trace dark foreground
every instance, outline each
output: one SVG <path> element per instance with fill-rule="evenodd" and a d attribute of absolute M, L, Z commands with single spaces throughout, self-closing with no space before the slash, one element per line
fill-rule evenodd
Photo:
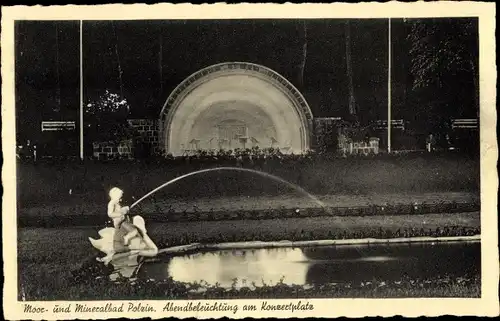
<path fill-rule="evenodd" d="M 480 233 L 479 202 L 475 201 L 479 193 L 479 159 L 460 155 L 416 155 L 367 158 L 319 160 L 313 162 L 265 165 L 259 170 L 281 178 L 320 198 L 331 210 L 327 213 L 319 211 L 317 204 L 304 204 L 304 195 L 287 185 L 255 173 L 221 172 L 191 177 L 162 190 L 142 203 L 133 214 L 144 214 L 150 236 L 160 248 L 197 242 L 204 243 L 251 241 L 310 240 L 372 237 L 376 238 L 426 236 L 468 235 Z M 218 287 L 176 282 L 171 279 L 153 282 L 142 280 L 113 283 L 105 278 L 96 278 L 107 273 L 95 260 L 98 253 L 90 245 L 87 237 L 95 237 L 104 224 L 107 193 L 112 186 L 122 187 L 126 193 L 125 203 L 130 204 L 158 186 L 180 175 L 217 164 L 168 166 L 161 162 L 134 162 L 83 163 L 54 161 L 35 164 L 18 164 L 18 217 L 19 221 L 18 242 L 19 298 L 25 300 L 177 299 L 216 298 L 297 298 L 320 297 L 326 298 L 387 297 L 479 297 L 481 285 L 479 276 L 416 278 L 403 279 L 392 282 L 385 280 L 368 280 L 362 284 L 327 284 L 314 287 L 280 284 L 272 286 L 265 285 L 254 288 L 225 289 Z M 341 199 L 365 206 L 361 213 L 337 210 Z M 416 208 L 412 198 L 423 194 L 444 197 L 422 202 Z M 401 199 L 390 196 L 388 204 L 380 195 L 401 194 Z M 164 218 L 176 216 L 183 219 L 165 222 Z M 85 225 L 85 227 L 61 227 L 63 216 L 67 226 Z M 154 222 L 154 213 L 163 215 Z M 462 196 L 452 200 L 450 194 Z M 292 200 L 282 197 L 293 194 Z"/>
<path fill-rule="evenodd" d="M 385 280 L 365 280 L 371 283 L 325 285 L 313 288 L 280 284 L 273 286 L 260 286 L 254 289 L 227 289 L 177 282 L 170 279 L 162 282 L 139 281 L 114 283 L 103 278 L 95 279 L 105 274 L 103 267 L 94 261 L 98 254 L 90 245 L 86 238 L 97 235 L 98 227 L 87 228 L 25 228 L 18 231 L 19 298 L 27 300 L 77 300 L 134 299 L 243 298 L 287 298 L 330 297 L 479 297 L 481 285 L 479 276 L 465 276 L 461 278 L 440 277 L 423 279 L 403 279 L 393 282 Z M 324 217 L 264 220 L 201 222 L 185 222 L 148 225 L 148 232 L 160 248 L 194 242 L 216 242 L 262 240 L 306 240 L 336 238 L 380 237 L 406 232 L 411 236 L 417 236 L 422 233 L 459 235 L 465 233 L 478 233 L 480 228 L 480 212 L 468 213 L 359 217 Z"/>

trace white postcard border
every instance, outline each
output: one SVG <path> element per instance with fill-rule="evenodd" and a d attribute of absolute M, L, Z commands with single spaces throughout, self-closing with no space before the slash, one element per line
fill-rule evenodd
<path fill-rule="evenodd" d="M 256 5 L 246 4 L 230 5 L 224 4 L 202 5 L 181 4 L 131 5 L 73 6 L 32 6 L 2 7 L 2 31 L 1 35 L 2 61 L 2 139 L 4 163 L 2 170 L 2 181 L 4 188 L 4 196 L 2 202 L 3 213 L 4 287 L 4 315 L 6 319 L 61 319 L 90 318 L 101 319 L 123 317 L 132 318 L 149 317 L 156 318 L 172 316 L 181 318 L 185 317 L 210 318 L 226 316 L 232 318 L 255 317 L 328 317 L 345 316 L 352 317 L 401 315 L 405 316 L 470 315 L 495 316 L 499 314 L 498 290 L 499 272 L 497 217 L 497 202 L 498 178 L 496 167 L 498 156 L 496 133 L 496 89 L 495 4 L 474 2 L 411 3 L 309 4 L 268 4 Z M 140 301 L 157 308 L 157 312 L 112 314 L 101 313 L 65 314 L 52 314 L 52 308 L 57 304 L 67 304 L 67 302 L 31 302 L 45 308 L 47 312 L 39 314 L 23 314 L 22 303 L 17 301 L 17 246 L 16 208 L 15 126 L 14 71 L 14 20 L 76 20 L 177 19 L 290 18 L 357 18 L 432 17 L 479 17 L 480 43 L 481 165 L 482 299 L 309 299 L 300 301 L 315 305 L 313 310 L 292 313 L 288 311 L 276 312 L 243 312 L 242 307 L 246 304 L 254 304 L 258 306 L 264 301 L 274 304 L 289 304 L 300 300 L 219 300 L 240 306 L 239 313 L 162 313 L 165 301 Z M 106 301 L 86 301 L 87 306 L 102 306 Z M 169 301 L 181 306 L 188 301 Z M 126 305 L 133 301 L 122 302 Z M 120 300 L 112 304 L 121 304 Z"/>

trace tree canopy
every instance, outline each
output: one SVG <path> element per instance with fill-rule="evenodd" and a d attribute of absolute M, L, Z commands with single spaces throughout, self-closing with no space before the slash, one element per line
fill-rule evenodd
<path fill-rule="evenodd" d="M 85 105 L 85 123 L 87 124 L 86 135 L 90 136 L 95 141 L 113 141 L 117 142 L 123 139 L 132 138 L 132 130 L 127 120 L 130 108 L 127 100 L 118 95 L 107 90 L 97 100 L 89 102 Z"/>
<path fill-rule="evenodd" d="M 478 78 L 478 52 L 477 19 L 457 19 L 412 19 L 407 21 L 410 26 L 407 39 L 410 43 L 410 69 L 413 80 L 412 92 L 419 104 L 424 105 L 420 108 L 421 118 L 431 122 L 436 122 L 455 117 L 463 117 L 464 111 L 474 109 L 479 113 L 478 102 L 479 91 Z M 474 92 L 474 97 L 462 97 L 463 92 Z M 473 90 L 467 90 L 469 86 L 474 86 Z M 438 92 L 443 94 L 437 96 Z"/>

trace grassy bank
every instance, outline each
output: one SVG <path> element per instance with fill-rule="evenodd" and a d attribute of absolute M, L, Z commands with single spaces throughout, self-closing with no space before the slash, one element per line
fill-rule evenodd
<path fill-rule="evenodd" d="M 477 233 L 480 227 L 480 214 L 476 213 L 432 214 L 417 216 L 333 217 L 319 217 L 288 219 L 204 222 L 183 222 L 163 224 L 148 224 L 148 233 L 160 248 L 194 242 L 212 243 L 233 241 L 304 240 L 343 238 L 377 237 L 396 234 L 414 236 L 430 233 L 439 234 L 452 233 L 460 234 L 464 232 Z M 93 264 L 98 253 L 90 245 L 87 238 L 97 236 L 98 228 L 60 228 L 56 229 L 36 228 L 20 229 L 18 235 L 18 260 L 20 289 L 26 300 L 45 299 L 85 299 L 122 298 L 137 295 L 147 295 L 142 297 L 167 298 L 169 292 L 172 297 L 182 298 L 188 295 L 204 295 L 200 293 L 176 292 L 177 287 L 183 287 L 176 282 L 167 288 L 163 287 L 139 290 L 128 285 L 112 286 L 93 285 L 86 279 L 76 284 L 72 271 L 79 270 L 84 264 L 95 275 L 102 273 L 99 265 Z M 440 293 L 452 296 L 468 296 L 476 292 L 475 285 L 464 287 L 453 280 L 447 283 L 435 283 L 434 290 L 415 288 L 407 296 L 426 296 L 432 291 L 436 297 Z M 332 288 L 323 294 L 327 297 L 343 297 L 370 295 L 372 292 L 359 289 L 355 291 L 337 290 Z M 380 291 L 386 291 L 387 296 L 397 296 L 410 291 L 410 287 L 396 288 L 392 286 Z M 293 293 L 294 289 L 285 291 L 287 297 L 314 295 L 315 291 Z M 450 285 L 456 290 L 448 292 Z"/>
<path fill-rule="evenodd" d="M 159 282 L 138 280 L 132 283 L 127 280 L 112 282 L 102 279 L 74 284 L 64 292 L 65 300 L 142 300 L 146 298 L 155 300 L 189 300 L 238 299 L 276 299 L 285 298 L 289 299 L 324 298 L 435 298 L 443 297 L 458 298 L 481 298 L 481 280 L 479 276 L 472 276 L 456 279 L 428 279 L 424 280 L 404 279 L 388 283 L 381 280 L 369 280 L 361 284 L 327 284 L 320 286 L 289 285 L 282 283 L 277 284 L 226 289 L 216 286 L 206 286 L 196 283 L 190 283 L 178 282 L 171 279 Z M 50 292 L 47 299 L 56 301 L 59 297 L 58 293 Z"/>
<path fill-rule="evenodd" d="M 299 164 L 291 163 L 265 166 L 260 170 L 279 177 L 299 186 L 315 195 L 371 195 L 396 193 L 403 194 L 413 194 L 447 192 L 460 192 L 479 193 L 479 160 L 457 154 L 425 155 L 409 156 L 409 155 L 373 158 L 323 159 Z M 35 164 L 17 164 L 19 210 L 55 204 L 59 206 L 79 204 L 102 204 L 106 202 L 107 192 L 111 186 L 120 186 L 126 191 L 127 203 L 133 203 L 132 197 L 139 198 L 158 186 L 176 177 L 203 167 L 214 167 L 218 165 L 200 165 L 178 164 L 174 166 L 160 161 L 127 161 L 100 163 L 90 161 L 83 164 L 76 162 L 58 162 L 54 161 Z M 249 196 L 266 196 L 292 194 L 297 195 L 297 191 L 277 181 L 254 173 L 234 172 L 212 172 L 182 180 L 156 194 L 157 200 L 163 201 L 168 200 L 185 199 L 189 200 Z"/>
<path fill-rule="evenodd" d="M 415 216 L 436 213 L 446 213 L 450 215 L 455 213 L 476 212 L 481 209 L 478 201 L 455 203 L 457 202 L 425 203 L 411 203 L 394 205 L 390 204 L 346 207 L 309 207 L 305 204 L 297 204 L 297 207 L 285 206 L 279 207 L 274 203 L 259 203 L 263 206 L 269 206 L 265 209 L 238 209 L 228 210 L 227 207 L 231 207 L 232 203 L 228 200 L 227 205 L 216 210 L 212 209 L 203 211 L 195 208 L 190 211 L 172 208 L 171 204 L 164 202 L 156 202 L 147 206 L 138 206 L 130 215 L 141 215 L 148 218 L 149 223 L 195 222 L 200 221 L 207 222 L 211 221 L 242 220 L 264 220 L 289 218 L 294 219 L 316 217 L 355 217 L 378 216 L 410 215 Z M 18 212 L 18 227 L 45 227 L 49 228 L 60 227 L 95 226 L 96 222 L 103 222 L 105 218 L 101 207 L 97 207 L 93 204 L 64 207 L 52 206 L 53 210 L 46 207 L 36 207 Z M 249 200 L 250 203 L 256 200 Z"/>

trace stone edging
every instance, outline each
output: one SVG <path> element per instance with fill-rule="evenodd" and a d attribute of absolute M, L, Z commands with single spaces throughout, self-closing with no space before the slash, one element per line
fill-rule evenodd
<path fill-rule="evenodd" d="M 331 246 L 344 245 L 342 246 L 357 245 L 388 244 L 438 242 L 481 242 L 480 234 L 471 236 L 434 237 L 418 237 L 402 238 L 380 239 L 371 238 L 359 239 L 326 240 L 306 241 L 290 241 L 264 242 L 260 241 L 246 242 L 237 242 L 208 244 L 196 243 L 185 245 L 172 247 L 159 250 L 159 254 L 182 254 L 188 252 L 205 250 L 206 251 L 235 249 L 252 249 L 275 248 L 305 247 L 312 246 Z"/>

